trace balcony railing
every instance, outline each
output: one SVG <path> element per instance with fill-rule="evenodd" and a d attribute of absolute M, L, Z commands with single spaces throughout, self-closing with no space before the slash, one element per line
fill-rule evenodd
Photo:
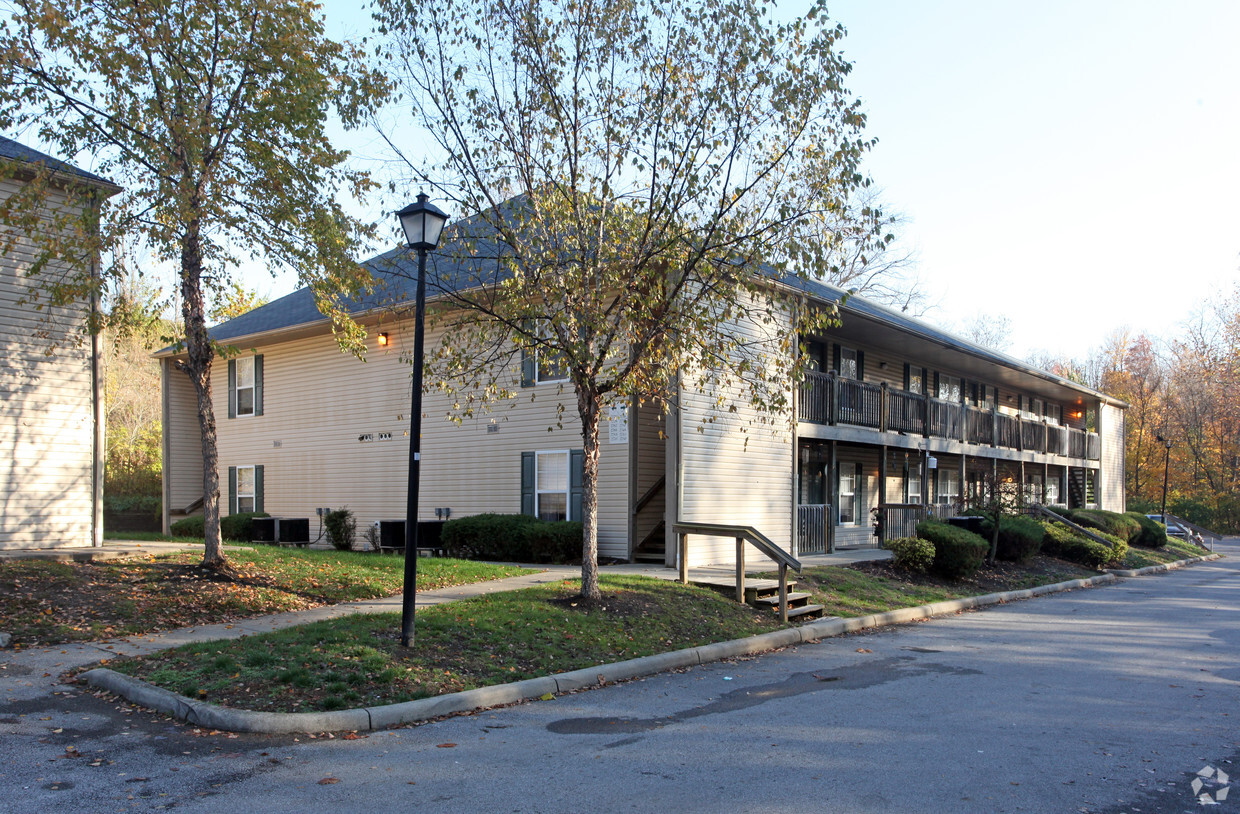
<path fill-rule="evenodd" d="M 808 372 L 800 387 L 799 421 L 821 424 L 842 424 L 908 434 L 948 439 L 978 445 L 1044 453 L 1080 459 L 1101 460 L 1101 441 L 1097 434 L 934 398 L 877 384 L 841 378 L 829 373 Z"/>

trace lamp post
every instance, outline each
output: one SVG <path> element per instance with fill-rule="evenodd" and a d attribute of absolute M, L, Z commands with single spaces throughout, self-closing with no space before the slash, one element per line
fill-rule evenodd
<path fill-rule="evenodd" d="M 1169 455 L 1172 443 L 1169 439 L 1165 439 L 1160 435 L 1156 435 L 1156 440 L 1165 446 L 1165 450 L 1164 481 L 1162 493 L 1162 501 L 1160 513 L 1163 524 L 1166 525 L 1166 500 L 1168 483 L 1169 465 Z"/>
<path fill-rule="evenodd" d="M 448 218 L 447 214 L 428 202 L 428 196 L 420 191 L 416 201 L 396 213 L 405 234 L 407 245 L 418 252 L 418 271 L 416 285 L 410 438 L 405 535 L 405 554 L 400 645 L 409 647 L 414 637 L 418 535 L 417 519 L 419 493 L 420 443 L 423 381 L 425 291 L 425 273 L 427 252 L 436 248 L 444 225 Z"/>

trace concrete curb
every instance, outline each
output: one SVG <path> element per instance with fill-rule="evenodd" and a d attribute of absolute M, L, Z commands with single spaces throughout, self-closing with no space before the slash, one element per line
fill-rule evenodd
<path fill-rule="evenodd" d="M 863 630 L 910 622 L 984 606 L 1031 598 L 1036 596 L 1118 582 L 1116 574 L 1108 574 L 1027 589 L 945 601 L 860 617 L 825 619 L 750 637 L 680 650 L 508 684 L 480 688 L 429 698 L 362 709 L 309 713 L 281 713 L 238 710 L 191 699 L 106 668 L 91 669 L 79 676 L 92 686 L 112 692 L 132 702 L 198 726 L 227 731 L 278 734 L 373 730 L 486 708 L 512 704 L 736 657 L 752 655 Z"/>
<path fill-rule="evenodd" d="M 1115 569 L 1108 569 L 1108 572 L 1120 577 L 1136 577 L 1160 573 L 1185 567 L 1192 564 L 1220 559 L 1223 555 L 1216 553 L 1167 563 L 1150 566 L 1139 569 L 1129 569 L 1125 570 Z"/>

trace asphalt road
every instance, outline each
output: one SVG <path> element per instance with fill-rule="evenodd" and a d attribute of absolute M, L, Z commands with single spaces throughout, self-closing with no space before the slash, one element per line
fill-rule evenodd
<path fill-rule="evenodd" d="M 211 735 L 76 689 L 49 689 L 50 676 L 0 674 L 0 811 L 7 812 L 335 812 L 425 811 L 430 812 L 1187 812 L 1203 810 L 1190 784 L 1208 770 L 1198 793 L 1231 797 L 1207 810 L 1240 812 L 1240 546 L 1234 540 L 1218 548 L 1231 558 L 1177 571 L 824 642 L 556 698 L 352 739 Z M 1239 782 L 1221 786 L 1217 769 Z"/>

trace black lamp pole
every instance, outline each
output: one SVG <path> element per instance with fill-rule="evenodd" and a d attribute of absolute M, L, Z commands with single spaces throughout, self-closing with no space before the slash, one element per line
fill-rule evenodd
<path fill-rule="evenodd" d="M 1165 445 L 1164 481 L 1162 493 L 1162 501 L 1160 514 L 1163 524 L 1166 525 L 1166 500 L 1168 484 L 1169 464 L 1169 454 L 1172 444 L 1171 440 L 1165 439 L 1160 435 L 1156 435 L 1156 440 Z"/>
<path fill-rule="evenodd" d="M 425 273 L 427 252 L 436 248 L 447 215 L 428 201 L 428 196 L 419 192 L 417 201 L 397 213 L 410 248 L 418 251 L 418 270 L 415 301 L 415 325 L 412 380 L 412 396 L 406 518 L 405 523 L 405 554 L 400 645 L 407 647 L 412 644 L 414 637 L 418 535 L 417 523 L 420 479 L 420 444 L 423 380 L 425 294 Z"/>

